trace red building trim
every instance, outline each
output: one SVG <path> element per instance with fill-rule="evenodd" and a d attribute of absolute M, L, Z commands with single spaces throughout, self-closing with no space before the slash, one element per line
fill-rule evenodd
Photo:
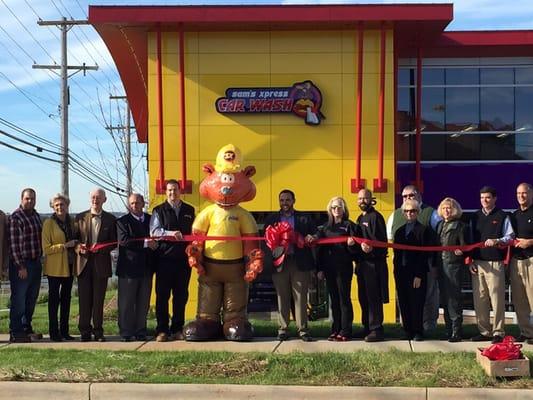
<path fill-rule="evenodd" d="M 179 35 L 179 76 L 180 86 L 179 90 L 180 96 L 181 130 L 181 165 L 182 169 L 181 180 L 181 192 L 190 194 L 192 191 L 192 181 L 187 180 L 187 163 L 186 140 L 186 118 L 185 75 L 185 68 L 184 64 L 185 54 L 184 47 L 185 45 L 183 28 L 180 24 Z"/>
<path fill-rule="evenodd" d="M 363 82 L 363 67 L 364 33 L 363 23 L 359 23 L 357 33 L 358 38 L 357 41 L 358 45 L 357 58 L 357 86 L 356 91 L 357 95 L 356 102 L 356 126 L 355 149 L 355 178 L 351 180 L 351 192 L 356 193 L 366 186 L 366 181 L 361 178 L 362 138 L 362 104 L 363 96 L 362 92 Z"/>
<path fill-rule="evenodd" d="M 417 65 L 416 94 L 416 119 L 415 154 L 416 158 L 415 169 L 415 183 L 418 188 L 421 192 L 423 191 L 422 186 L 423 183 L 421 177 L 421 121 L 422 87 L 422 49 L 418 47 L 417 58 Z"/>
<path fill-rule="evenodd" d="M 384 160 L 384 124 L 385 102 L 385 80 L 386 76 L 385 72 L 386 60 L 386 32 L 384 23 L 382 23 L 380 35 L 380 81 L 379 94 L 378 117 L 378 159 L 377 161 L 378 175 L 377 179 L 374 179 L 373 186 L 374 192 L 382 193 L 387 192 L 387 182 L 384 178 L 383 168 Z"/>
<path fill-rule="evenodd" d="M 159 28 L 156 33 L 157 53 L 157 89 L 158 87 L 157 100 L 158 126 L 159 164 L 159 178 L 156 182 L 156 193 L 160 194 L 165 192 L 166 180 L 165 182 L 164 143 L 164 133 L 163 98 L 163 88 L 162 61 L 161 38 L 161 31 Z"/>

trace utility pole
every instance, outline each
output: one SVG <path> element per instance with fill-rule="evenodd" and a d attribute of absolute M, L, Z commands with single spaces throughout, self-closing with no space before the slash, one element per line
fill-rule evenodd
<path fill-rule="evenodd" d="M 34 64 L 31 68 L 38 69 L 48 69 L 57 74 L 56 70 L 60 69 L 61 87 L 61 147 L 62 151 L 61 170 L 61 181 L 62 193 L 67 196 L 69 195 L 69 182 L 68 173 L 69 169 L 68 126 L 68 116 L 69 94 L 68 78 L 81 71 L 85 74 L 87 70 L 98 70 L 98 66 L 86 66 L 85 63 L 81 66 L 69 66 L 67 59 L 67 32 L 75 25 L 88 25 L 88 20 L 68 20 L 64 17 L 59 21 L 37 21 L 38 25 L 43 26 L 56 25 L 61 31 L 61 65 L 46 65 Z M 68 70 L 76 70 L 72 74 L 68 75 Z"/>
<path fill-rule="evenodd" d="M 132 192 L 132 178 L 131 155 L 131 114 L 130 110 L 129 103 L 126 96 L 110 96 L 109 99 L 112 100 L 124 100 L 126 103 L 126 117 L 125 126 L 111 126 L 107 127 L 113 135 L 113 130 L 122 130 L 125 132 L 126 158 L 126 165 L 127 189 L 128 197 Z"/>

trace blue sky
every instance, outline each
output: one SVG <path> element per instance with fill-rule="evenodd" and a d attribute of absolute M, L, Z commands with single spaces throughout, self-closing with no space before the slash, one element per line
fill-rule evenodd
<path fill-rule="evenodd" d="M 31 64 L 52 64 L 60 62 L 59 30 L 55 27 L 41 27 L 35 22 L 40 18 L 44 20 L 57 20 L 63 16 L 76 19 L 86 19 L 88 4 L 112 5 L 241 4 L 329 4 L 364 3 L 368 4 L 391 3 L 451 3 L 447 1 L 279 1 L 181 1 L 102 0 L 98 1 L 78 0 L 0 0 L 0 130 L 35 143 L 35 139 L 21 134 L 5 122 L 13 124 L 57 145 L 60 143 L 59 112 L 58 108 L 60 83 L 58 77 L 47 71 L 32 69 Z M 109 95 L 123 95 L 123 90 L 118 74 L 103 42 L 90 26 L 73 27 L 68 36 L 69 64 L 78 65 L 84 62 L 88 65 L 98 64 L 101 69 L 83 74 L 79 73 L 70 78 L 71 102 L 69 110 L 71 150 L 82 160 L 85 167 L 93 169 L 120 188 L 125 188 L 125 175 L 117 148 L 122 146 L 120 134 L 113 139 L 105 128 L 106 125 L 120 126 L 124 120 L 124 103 L 108 100 Z M 60 190 L 60 173 L 59 164 L 34 158 L 0 145 L 0 186 L 2 190 L 0 209 L 10 212 L 18 206 L 20 190 L 25 187 L 34 187 L 37 191 L 37 209 L 41 212 L 49 212 L 48 199 Z M 511 2 L 499 0 L 459 0 L 454 2 L 454 20 L 447 30 L 533 29 L 533 0 L 515 0 Z M 95 185 L 70 172 L 71 212 L 87 209 L 89 192 Z M 142 157 L 146 152 L 146 146 L 133 141 L 134 189 L 141 192 L 146 190 L 146 165 Z M 57 159 L 58 155 L 48 152 L 36 152 L 34 148 L 0 134 L 0 141 L 45 157 Z M 119 196 L 109 193 L 107 210 L 122 211 L 124 206 Z M 52 144 L 41 146 L 56 151 Z"/>

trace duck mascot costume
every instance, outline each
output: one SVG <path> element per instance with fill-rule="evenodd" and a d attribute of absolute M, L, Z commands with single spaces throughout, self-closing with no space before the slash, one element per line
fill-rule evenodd
<path fill-rule="evenodd" d="M 196 319 L 185 326 L 184 332 L 186 341 L 207 341 L 222 338 L 233 341 L 250 341 L 253 337 L 253 328 L 247 318 L 248 282 L 253 281 L 262 270 L 264 256 L 258 242 L 253 240 L 234 240 L 239 237 L 252 237 L 258 234 L 257 225 L 252 215 L 238 204 L 254 199 L 257 190 L 250 178 L 255 174 L 255 167 L 248 166 L 241 170 L 241 151 L 233 145 L 229 144 L 219 150 L 216 160 L 216 165 L 206 164 L 202 167 L 207 176 L 200 184 L 199 191 L 201 196 L 213 202 L 198 214 L 193 224 L 193 235 L 216 237 L 216 240 L 194 241 L 186 249 L 189 265 L 197 269 L 198 275 L 198 305 Z"/>

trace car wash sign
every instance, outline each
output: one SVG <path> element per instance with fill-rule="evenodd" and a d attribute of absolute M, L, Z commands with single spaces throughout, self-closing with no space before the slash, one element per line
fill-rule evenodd
<path fill-rule="evenodd" d="M 225 93 L 225 97 L 218 98 L 216 101 L 216 110 L 220 113 L 224 114 L 265 113 L 292 113 L 300 118 L 304 119 L 305 123 L 311 125 L 319 125 L 324 116 L 320 110 L 322 103 L 322 96 L 320 90 L 310 81 L 296 83 L 290 87 L 248 88 L 228 88 Z"/>

